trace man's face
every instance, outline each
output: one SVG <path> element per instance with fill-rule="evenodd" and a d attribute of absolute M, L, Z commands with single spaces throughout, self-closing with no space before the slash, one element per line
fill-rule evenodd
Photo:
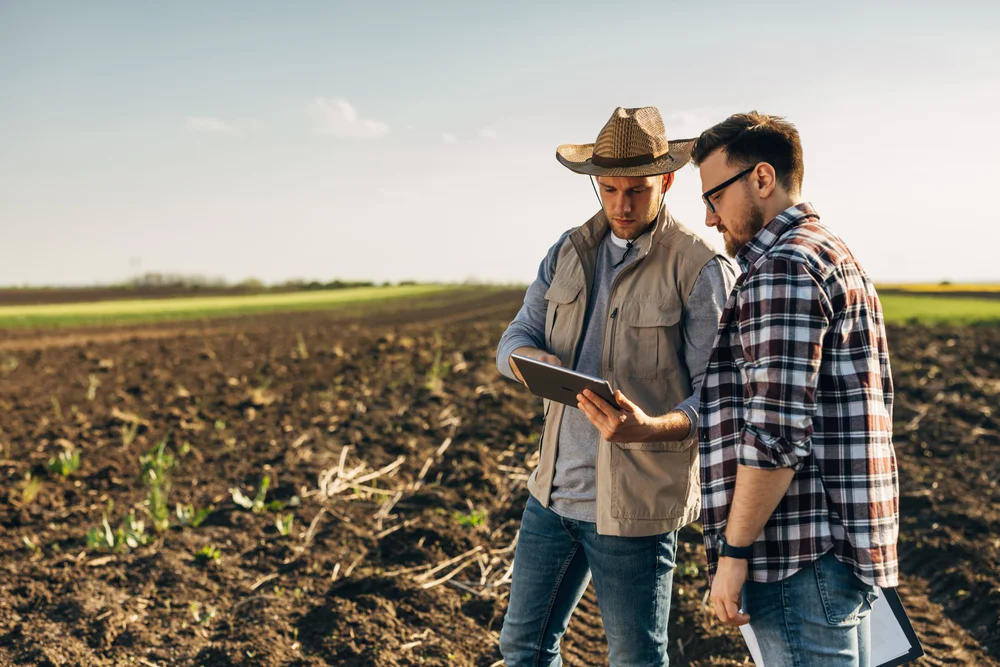
<path fill-rule="evenodd" d="M 665 176 L 638 177 L 602 177 L 597 178 L 598 189 L 603 203 L 604 210 L 614 234 L 619 238 L 631 240 L 636 238 L 646 231 L 657 215 L 666 178 Z"/>
<path fill-rule="evenodd" d="M 740 250 L 755 237 L 765 224 L 763 213 L 751 196 L 751 192 L 746 179 L 754 177 L 752 172 L 709 197 L 714 212 L 706 205 L 706 226 L 717 228 L 723 235 L 726 251 L 731 257 L 735 257 Z M 709 155 L 700 165 L 702 192 L 707 192 L 743 171 L 742 167 L 728 164 L 724 149 L 718 149 Z"/>

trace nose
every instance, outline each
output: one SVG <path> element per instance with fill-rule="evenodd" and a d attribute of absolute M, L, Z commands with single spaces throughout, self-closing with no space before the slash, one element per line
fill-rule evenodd
<path fill-rule="evenodd" d="M 616 217 L 627 217 L 631 210 L 631 205 L 629 197 L 623 193 L 619 193 L 614 200 L 613 212 Z"/>
<path fill-rule="evenodd" d="M 710 228 L 717 226 L 720 220 L 719 216 L 715 213 L 706 205 L 705 210 L 706 215 L 705 220 L 706 226 Z"/>

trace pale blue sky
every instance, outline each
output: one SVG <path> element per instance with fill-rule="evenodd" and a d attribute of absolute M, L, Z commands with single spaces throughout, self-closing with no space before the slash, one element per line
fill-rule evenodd
<path fill-rule="evenodd" d="M 117 282 L 139 271 L 181 272 L 280 281 L 288 278 L 530 281 L 544 252 L 566 228 L 580 224 L 597 209 L 587 178 L 567 172 L 553 157 L 558 143 L 590 143 L 616 106 L 657 105 L 674 138 L 694 135 L 733 112 L 755 109 L 786 116 L 801 129 L 806 161 L 805 195 L 844 237 L 876 280 L 1000 280 L 1000 216 L 990 194 L 998 188 L 1000 73 L 997 3 L 973 2 L 717 3 L 637 2 L 620 3 L 328 2 L 0 2 L 0 285 Z M 697 171 L 683 169 L 666 201 L 675 215 L 721 247 L 719 235 L 705 228 Z"/>

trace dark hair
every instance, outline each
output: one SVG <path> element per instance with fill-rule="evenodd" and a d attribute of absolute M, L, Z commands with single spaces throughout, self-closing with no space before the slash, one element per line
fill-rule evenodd
<path fill-rule="evenodd" d="M 801 189 L 804 173 L 802 150 L 798 132 L 794 125 L 782 118 L 752 111 L 733 115 L 702 133 L 696 141 L 692 153 L 692 160 L 696 167 L 718 148 L 724 149 L 727 159 L 727 163 L 746 168 L 765 161 L 774 168 L 778 180 L 787 191 L 796 192 Z"/>

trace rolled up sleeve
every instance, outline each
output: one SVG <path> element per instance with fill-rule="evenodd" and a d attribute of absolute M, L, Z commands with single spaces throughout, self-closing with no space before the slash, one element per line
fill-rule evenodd
<path fill-rule="evenodd" d="M 745 422 L 737 448 L 738 464 L 759 469 L 791 468 L 799 469 L 812 451 L 813 418 L 816 411 L 816 394 L 822 358 L 823 340 L 830 323 L 830 306 L 824 291 L 804 263 L 785 258 L 772 258 L 763 263 L 746 282 L 737 300 L 739 311 L 739 336 L 745 362 L 742 370 L 745 395 Z"/>

